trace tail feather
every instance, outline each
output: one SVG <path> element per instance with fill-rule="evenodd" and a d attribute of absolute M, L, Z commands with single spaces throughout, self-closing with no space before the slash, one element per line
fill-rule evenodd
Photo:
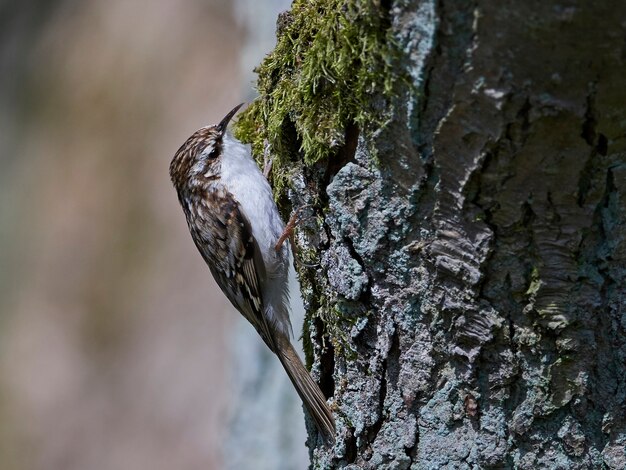
<path fill-rule="evenodd" d="M 334 445 L 335 425 L 334 419 L 323 394 L 319 387 L 313 380 L 309 373 L 306 369 L 290 342 L 286 339 L 277 349 L 277 354 L 282 364 L 304 404 L 307 410 L 313 419 L 318 429 L 322 435 L 327 444 Z"/>

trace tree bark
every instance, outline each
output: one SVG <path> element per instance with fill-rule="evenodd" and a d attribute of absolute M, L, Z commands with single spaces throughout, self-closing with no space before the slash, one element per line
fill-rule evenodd
<path fill-rule="evenodd" d="M 317 266 L 299 268 L 308 317 L 304 339 L 310 339 L 313 373 L 332 404 L 338 424 L 337 446 L 326 449 L 309 425 L 312 467 L 361 469 L 499 468 L 626 468 L 626 295 L 624 287 L 626 271 L 626 3 L 582 1 L 524 2 L 484 0 L 367 2 L 354 0 L 345 5 L 374 5 L 382 14 L 383 38 L 399 51 L 392 94 L 371 93 L 372 107 L 388 121 L 376 127 L 348 115 L 338 144 L 318 162 L 308 157 L 297 108 L 288 114 L 283 127 L 296 136 L 286 145 L 296 168 L 287 187 L 278 192 L 294 207 L 309 205 L 317 217 L 305 217 L 297 236 L 301 258 Z M 261 91 L 268 97 L 276 81 Z"/>

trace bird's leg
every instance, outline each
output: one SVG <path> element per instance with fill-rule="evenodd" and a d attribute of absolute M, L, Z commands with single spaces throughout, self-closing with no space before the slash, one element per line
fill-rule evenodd
<path fill-rule="evenodd" d="M 295 245 L 294 232 L 295 228 L 301 220 L 300 215 L 303 209 L 311 206 L 309 205 L 304 205 L 296 210 L 290 218 L 282 234 L 279 238 L 275 246 L 275 250 L 278 251 L 281 249 L 283 243 L 289 238 L 291 245 L 295 261 L 305 267 L 315 267 L 315 265 L 306 264 L 298 260 L 298 248 L 296 244 Z"/>
<path fill-rule="evenodd" d="M 293 214 L 290 218 L 283 232 L 279 238 L 275 246 L 275 250 L 278 252 L 281 248 L 283 243 L 289 238 L 292 247 L 295 249 L 294 236 L 294 232 L 295 228 L 299 221 L 299 216 L 302 208 L 298 208 Z"/>

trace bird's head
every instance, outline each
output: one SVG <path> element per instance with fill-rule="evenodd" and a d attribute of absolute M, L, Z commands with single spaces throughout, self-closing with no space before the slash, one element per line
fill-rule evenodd
<path fill-rule="evenodd" d="M 243 104 L 243 102 L 231 110 L 218 124 L 204 127 L 193 133 L 177 151 L 170 164 L 170 176 L 176 188 L 180 189 L 195 180 L 202 181 L 210 180 L 219 177 L 222 155 L 223 139 L 230 121 Z"/>

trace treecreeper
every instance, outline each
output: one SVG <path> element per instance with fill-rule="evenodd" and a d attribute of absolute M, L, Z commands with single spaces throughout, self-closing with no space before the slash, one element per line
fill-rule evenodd
<path fill-rule="evenodd" d="M 243 144 L 227 132 L 228 124 L 241 106 L 240 104 L 228 113 L 220 123 L 202 128 L 193 133 L 177 151 L 170 164 L 170 176 L 182 207 L 192 239 L 221 289 L 237 310 L 252 324 L 267 346 L 278 357 L 324 440 L 329 445 L 334 444 L 335 426 L 334 419 L 323 394 L 308 372 L 291 344 L 292 329 L 290 319 L 288 280 L 289 249 L 286 243 L 282 243 L 285 227 L 273 198 L 269 183 L 254 161 L 249 146 Z"/>

